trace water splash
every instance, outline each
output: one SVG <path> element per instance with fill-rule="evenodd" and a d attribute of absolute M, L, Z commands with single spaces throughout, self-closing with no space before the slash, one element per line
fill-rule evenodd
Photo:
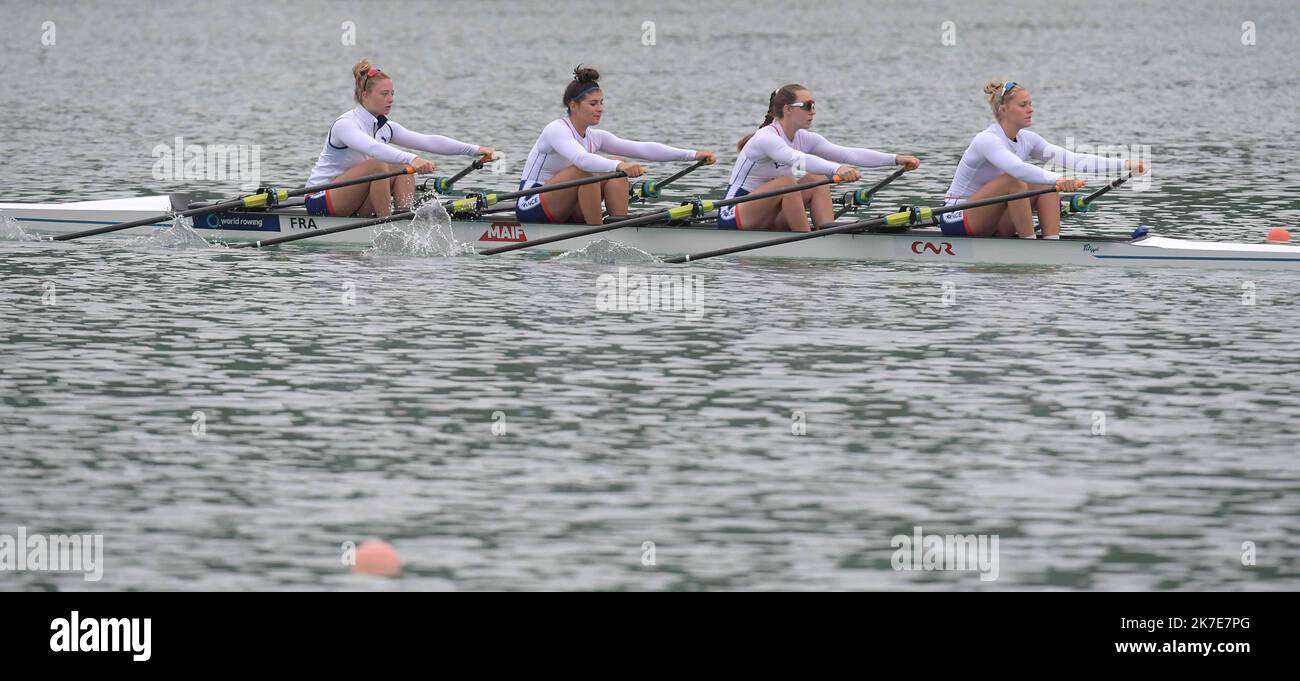
<path fill-rule="evenodd" d="M 42 238 L 38 235 L 29 233 L 15 220 L 0 212 L 0 241 L 36 241 Z"/>
<path fill-rule="evenodd" d="M 135 237 L 128 243 L 131 248 L 180 250 L 205 249 L 209 247 L 209 243 L 193 228 L 193 224 L 190 218 L 174 217 L 169 225 L 155 228 L 151 233 Z"/>
<path fill-rule="evenodd" d="M 568 260 L 601 264 L 624 264 L 653 263 L 660 262 L 659 258 L 647 252 L 637 248 L 602 238 L 592 242 L 581 248 L 573 251 L 569 251 L 555 257 L 554 260 Z"/>
<path fill-rule="evenodd" d="M 476 252 L 473 244 L 457 240 L 448 213 L 438 200 L 430 200 L 416 209 L 414 217 L 409 220 L 401 220 L 376 226 L 371 245 L 365 252 L 369 255 L 423 257 L 447 257 L 471 254 Z"/>

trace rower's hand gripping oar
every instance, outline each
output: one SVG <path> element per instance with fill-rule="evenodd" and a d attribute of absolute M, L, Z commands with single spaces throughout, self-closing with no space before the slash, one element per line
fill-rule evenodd
<path fill-rule="evenodd" d="M 647 199 L 659 198 L 663 188 L 708 163 L 707 161 L 701 160 L 661 181 L 647 180 L 629 188 L 629 196 L 643 202 Z"/>
<path fill-rule="evenodd" d="M 683 205 L 633 218 L 595 226 L 534 240 L 512 244 L 480 251 L 480 255 L 492 255 L 610 231 L 622 228 L 701 216 L 705 213 L 724 207 L 809 189 L 826 184 L 838 183 L 843 180 L 838 175 L 812 182 L 792 185 L 771 190 L 718 201 L 696 199 Z"/>
<path fill-rule="evenodd" d="M 386 217 L 373 218 L 322 229 L 287 235 L 259 241 L 231 244 L 230 248 L 261 247 L 270 246 L 388 223 L 413 216 L 414 211 L 400 211 Z M 450 210 L 456 204 L 477 206 L 479 201 L 487 201 L 489 205 L 498 200 L 543 193 L 607 180 L 623 176 L 622 172 L 585 178 L 538 187 L 520 192 L 498 195 L 479 196 L 445 202 L 443 205 Z"/>
<path fill-rule="evenodd" d="M 175 213 L 164 214 L 154 217 L 100 227 L 84 231 L 54 236 L 52 240 L 63 241 L 123 230 L 135 227 L 151 225 L 178 217 L 189 217 L 227 210 L 237 209 L 260 208 L 275 205 L 289 198 L 337 188 L 372 182 L 397 176 L 416 173 L 415 169 L 408 165 L 399 170 L 290 190 L 280 190 L 270 189 L 245 197 Z"/>
<path fill-rule="evenodd" d="M 665 258 L 664 263 L 679 263 L 692 262 L 703 259 L 775 246 L 815 238 L 859 230 L 875 226 L 886 225 L 894 226 L 915 224 L 928 221 L 939 215 L 974 208 L 1022 199 L 1058 191 L 1054 186 L 1019 193 L 937 208 L 913 206 L 910 210 L 890 214 L 869 220 L 851 223 L 733 247 L 684 256 Z"/>
<path fill-rule="evenodd" d="M 835 218 L 838 219 L 851 209 L 857 207 L 866 207 L 870 205 L 874 194 L 889 184 L 907 171 L 906 167 L 901 167 L 871 187 L 856 190 L 852 192 L 846 192 L 841 200 L 843 207 L 835 213 Z"/>

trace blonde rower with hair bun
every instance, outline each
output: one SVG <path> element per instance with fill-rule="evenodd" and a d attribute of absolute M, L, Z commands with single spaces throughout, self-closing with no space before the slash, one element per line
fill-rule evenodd
<path fill-rule="evenodd" d="M 1060 192 L 1078 190 L 1084 181 L 1065 178 L 1026 161 L 1031 159 L 1050 162 L 1080 172 L 1099 173 L 1126 169 L 1140 175 L 1146 172 L 1145 163 L 1074 153 L 1050 143 L 1029 128 L 1034 110 L 1029 92 L 1024 85 L 1015 81 L 991 80 L 982 88 L 995 121 L 976 135 L 962 156 L 943 204 L 949 205 L 1055 186 L 1056 191 L 1029 198 L 944 214 L 939 218 L 943 233 L 954 236 L 1036 238 L 1033 213 L 1037 212 L 1044 239 L 1058 239 L 1060 230 Z"/>
<path fill-rule="evenodd" d="M 362 58 L 352 69 L 354 84 L 353 98 L 359 106 L 338 117 L 330 127 L 321 153 L 309 177 L 308 186 L 384 173 L 410 165 L 419 173 L 432 173 L 435 164 L 415 154 L 401 149 L 397 145 L 439 155 L 479 156 L 488 161 L 496 154 L 491 147 L 473 145 L 442 136 L 414 132 L 387 118 L 395 101 L 395 82 L 387 72 Z M 409 174 L 307 195 L 305 205 L 309 213 L 316 215 L 383 217 L 392 214 L 394 199 L 398 210 L 409 210 L 414 196 L 414 177 Z"/>

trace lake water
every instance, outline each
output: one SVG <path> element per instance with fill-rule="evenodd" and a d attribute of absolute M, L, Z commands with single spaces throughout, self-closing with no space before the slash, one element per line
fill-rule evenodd
<path fill-rule="evenodd" d="M 104 579 L 36 571 L 0 573 L 0 589 L 764 589 L 882 589 L 1275 590 L 1300 588 L 1300 356 L 1296 352 L 1300 283 L 1293 274 L 720 259 L 679 268 L 609 248 L 560 258 L 524 253 L 489 259 L 307 245 L 255 252 L 114 235 L 83 244 L 0 240 L 0 532 L 103 534 Z M 1297 14 L 1292 3 L 1091 3 L 1077 6 L 1008 2 L 810 5 L 667 3 L 628 10 L 594 2 L 544 6 L 513 2 L 284 5 L 199 2 L 173 13 L 127 2 L 7 7 L 2 60 L 16 74 L 0 129 L 4 201 L 64 201 L 190 190 L 209 198 L 238 195 L 239 180 L 173 182 L 153 178 L 157 144 L 258 144 L 264 181 L 301 184 L 334 117 L 351 106 L 350 65 L 366 55 L 396 78 L 395 121 L 503 150 L 507 172 L 471 174 L 460 189 L 511 189 L 538 130 L 557 115 L 567 75 L 579 61 L 602 69 L 607 129 L 624 136 L 721 151 L 721 162 L 682 179 L 664 201 L 722 192 L 739 137 L 760 123 L 769 91 L 790 80 L 809 86 L 819 103 L 815 129 L 837 142 L 918 155 L 925 164 L 881 193 L 882 205 L 937 202 L 968 140 L 989 122 L 980 88 L 993 76 L 1027 83 L 1036 101 L 1035 129 L 1053 142 L 1147 148 L 1154 170 L 1147 186 L 1113 192 L 1100 211 L 1067 224 L 1077 232 L 1124 233 L 1141 224 L 1168 236 L 1259 241 L 1269 227 L 1297 225 Z M 632 275 L 694 275 L 703 307 L 690 311 L 608 312 L 597 303 L 602 282 L 622 266 Z M 918 533 L 998 538 L 997 570 L 895 570 L 900 537 Z M 353 576 L 339 561 L 344 541 L 388 540 L 405 564 L 398 580 Z M 449 175 L 462 160 L 438 159 Z"/>

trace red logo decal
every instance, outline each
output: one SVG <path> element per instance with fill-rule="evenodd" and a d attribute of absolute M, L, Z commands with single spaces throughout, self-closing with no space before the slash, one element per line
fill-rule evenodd
<path fill-rule="evenodd" d="M 926 241 L 914 241 L 910 249 L 917 254 L 922 254 L 926 252 L 932 253 L 937 255 L 942 254 L 955 255 L 952 249 L 952 243 L 944 241 L 938 244 Z"/>
<path fill-rule="evenodd" d="M 524 242 L 528 241 L 524 228 L 520 223 L 493 223 L 485 231 L 478 241 L 501 242 Z"/>

